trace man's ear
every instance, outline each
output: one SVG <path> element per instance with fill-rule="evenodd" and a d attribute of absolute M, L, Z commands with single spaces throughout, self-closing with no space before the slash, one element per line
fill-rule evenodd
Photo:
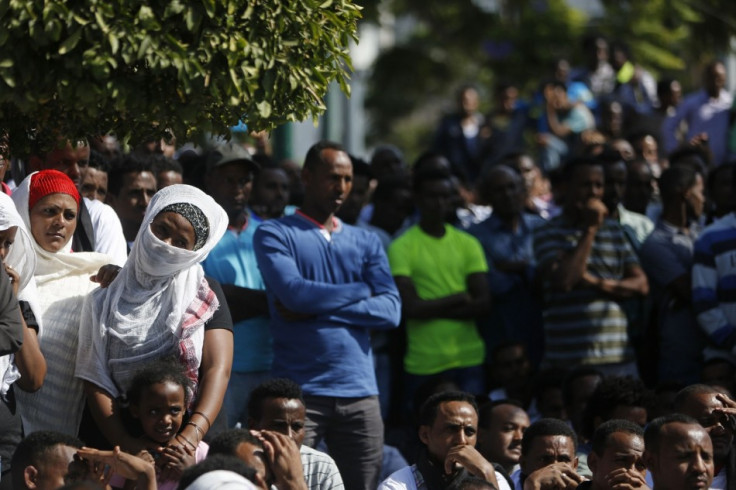
<path fill-rule="evenodd" d="M 577 470 L 579 462 L 579 458 L 577 456 L 573 459 L 572 463 L 573 469 L 576 470 Z"/>
<path fill-rule="evenodd" d="M 420 425 L 418 433 L 421 442 L 428 446 L 429 443 L 429 435 L 430 427 L 426 425 Z"/>
<path fill-rule="evenodd" d="M 588 462 L 588 467 L 590 468 L 591 472 L 595 474 L 598 462 L 599 462 L 599 457 L 595 451 L 591 451 L 588 457 L 587 464 Z"/>
<path fill-rule="evenodd" d="M 25 487 L 29 489 L 33 489 L 38 488 L 36 484 L 38 477 L 38 470 L 34 466 L 30 465 L 25 468 L 23 472 Z"/>

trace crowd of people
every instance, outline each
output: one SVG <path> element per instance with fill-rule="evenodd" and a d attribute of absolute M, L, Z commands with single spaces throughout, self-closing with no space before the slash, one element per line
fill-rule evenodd
<path fill-rule="evenodd" d="M 595 37 L 588 42 L 589 63 L 574 71 L 561 59 L 550 78 L 524 103 L 511 83 L 496 86 L 493 112 L 480 114 L 478 90 L 468 85 L 459 90 L 458 113 L 442 118 L 432 146 L 409 165 L 399 147 L 378 146 L 367 162 L 334 142 L 315 142 L 300 165 L 273 161 L 266 146 L 219 141 L 205 148 L 154 140 L 123 153 L 112 136 L 65 140 L 15 156 L 13 172 L 1 162 L 0 228 L 0 288 L 0 488 L 216 488 L 220 485 L 279 490 L 377 489 L 615 490 L 736 488 L 736 358 L 733 351 L 736 340 L 736 204 L 731 96 L 725 89 L 725 67 L 718 61 L 705 66 L 702 89 L 682 99 L 677 80 L 656 80 L 631 60 L 626 48 Z"/>

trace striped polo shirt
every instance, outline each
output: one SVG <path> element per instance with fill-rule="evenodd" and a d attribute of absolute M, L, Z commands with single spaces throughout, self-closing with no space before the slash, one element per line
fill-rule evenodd
<path fill-rule="evenodd" d="M 731 347 L 736 339 L 736 215 L 732 213 L 708 226 L 695 243 L 694 252 L 694 263 L 692 271 L 693 306 L 699 325 L 715 343 L 724 347 Z"/>
<path fill-rule="evenodd" d="M 634 358 L 628 339 L 626 314 L 615 300 L 593 288 L 576 286 L 569 292 L 553 290 L 548 281 L 544 282 L 544 297 L 545 363 L 551 366 L 568 367 L 581 364 L 611 364 L 628 362 Z M 620 225 L 613 220 L 607 218 L 596 233 L 587 264 L 588 273 L 598 278 L 619 280 L 625 277 L 626 270 L 630 267 L 639 265 L 638 260 L 627 240 Z M 534 232 L 534 249 L 539 270 L 545 270 L 555 261 L 574 250 L 583 234 L 583 230 L 575 225 L 564 215 L 559 215 Z"/>

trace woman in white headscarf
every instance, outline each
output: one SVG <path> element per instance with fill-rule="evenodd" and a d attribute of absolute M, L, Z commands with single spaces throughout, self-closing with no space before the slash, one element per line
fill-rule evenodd
<path fill-rule="evenodd" d="M 176 356 L 196 386 L 188 420 L 174 441 L 193 450 L 204 436 L 220 411 L 232 364 L 232 322 L 219 284 L 205 277 L 200 264 L 225 233 L 228 221 L 227 213 L 209 196 L 190 185 L 172 185 L 161 190 L 152 198 L 126 264 L 108 287 L 94 292 L 85 303 L 75 375 L 84 380 L 89 406 L 98 427 L 109 443 L 135 453 L 143 449 L 154 449 L 159 445 L 135 438 L 127 431 L 120 416 L 125 404 L 125 396 L 135 371 L 148 361 L 168 356 Z"/>
<path fill-rule="evenodd" d="M 46 371 L 46 363 L 40 350 L 37 336 L 40 325 L 37 316 L 38 307 L 35 300 L 37 293 L 33 276 L 36 265 L 36 259 L 31 238 L 10 197 L 0 192 L 0 260 L 11 282 L 14 295 L 18 300 L 20 310 L 18 315 L 22 324 L 22 346 L 13 354 L 0 356 L 0 454 L 3 472 L 9 469 L 10 461 L 15 448 L 22 438 L 21 419 L 15 403 L 15 388 L 32 393 L 41 387 Z"/>
<path fill-rule="evenodd" d="M 81 307 L 87 294 L 98 285 L 88 279 L 102 266 L 113 261 L 107 255 L 91 252 L 71 252 L 71 245 L 81 198 L 74 184 L 68 176 L 56 170 L 45 170 L 31 174 L 23 180 L 13 194 L 12 199 L 25 227 L 31 233 L 31 248 L 21 253 L 35 255 L 36 266 L 34 275 L 37 292 L 30 300 L 35 301 L 35 314 L 41 325 L 38 335 L 39 344 L 48 367 L 43 386 L 33 393 L 18 391 L 16 395 L 26 433 L 42 430 L 53 430 L 76 436 L 82 416 L 84 396 L 82 382 L 74 378 L 74 372 Z"/>

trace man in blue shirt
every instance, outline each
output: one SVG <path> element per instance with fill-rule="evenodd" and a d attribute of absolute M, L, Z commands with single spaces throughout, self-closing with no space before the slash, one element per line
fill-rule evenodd
<path fill-rule="evenodd" d="M 228 213 L 229 223 L 227 232 L 202 264 L 206 273 L 221 283 L 228 302 L 234 325 L 234 354 L 232 371 L 225 400 L 225 409 L 230 427 L 247 421 L 247 401 L 251 391 L 259 384 L 269 378 L 272 358 L 271 340 L 265 290 L 253 249 L 253 236 L 261 220 L 257 219 L 246 209 L 253 181 L 253 174 L 257 167 L 247 151 L 236 143 L 226 143 L 213 149 L 206 154 L 207 165 L 206 190 Z"/>
<path fill-rule="evenodd" d="M 308 150 L 302 174 L 305 191 L 303 206 L 294 215 L 262 223 L 254 237 L 254 250 L 267 290 L 274 350 L 273 375 L 295 380 L 304 390 L 307 413 L 305 444 L 313 448 L 324 438 L 336 462 L 348 490 L 359 489 L 373 490 L 377 487 L 382 455 L 383 431 L 370 345 L 370 329 L 392 329 L 399 324 L 401 310 L 400 301 L 381 243 L 375 234 L 342 223 L 335 215 L 349 193 L 352 185 L 352 165 L 349 156 L 340 145 L 321 141 Z"/>

